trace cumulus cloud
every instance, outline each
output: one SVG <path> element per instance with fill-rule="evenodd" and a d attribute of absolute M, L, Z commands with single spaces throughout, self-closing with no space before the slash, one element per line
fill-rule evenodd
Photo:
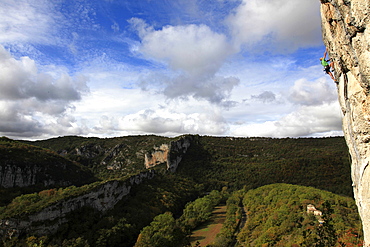
<path fill-rule="evenodd" d="M 305 105 L 320 105 L 325 103 L 329 103 L 337 101 L 337 97 L 336 92 L 334 86 L 329 84 L 323 77 L 313 82 L 303 79 L 297 80 L 294 85 L 290 90 L 289 100 L 294 104 Z"/>
<path fill-rule="evenodd" d="M 233 37 L 237 46 L 245 44 L 249 47 L 258 47 L 264 50 L 270 50 L 277 49 L 281 52 L 290 52 L 302 47 L 315 46 L 321 43 L 320 19 L 319 12 L 319 1 L 305 0 L 243 0 L 242 4 L 236 9 L 235 13 L 229 16 L 227 23 L 230 28 Z"/>
<path fill-rule="evenodd" d="M 303 106 L 297 111 L 287 115 L 275 123 L 277 135 L 284 136 L 290 136 L 289 132 L 294 136 L 303 136 L 310 135 L 314 133 L 320 133 L 335 130 L 341 130 L 341 112 L 339 106 L 336 102 L 332 102 L 334 103 L 312 106 Z"/>
<path fill-rule="evenodd" d="M 239 83 L 239 79 L 232 77 L 228 77 L 216 76 L 216 74 L 227 58 L 235 52 L 227 41 L 226 36 L 212 31 L 207 25 L 164 26 L 161 30 L 156 30 L 140 19 L 134 18 L 129 21 L 137 30 L 141 38 L 141 46 L 138 50 L 147 57 L 161 62 L 166 64 L 176 73 L 176 77 L 168 77 L 161 82 L 165 84 L 164 94 L 170 98 L 193 96 L 198 99 L 205 99 L 213 103 L 220 103 L 227 98 L 233 88 Z M 151 78 L 145 78 L 145 85 L 151 84 L 147 82 Z"/>
<path fill-rule="evenodd" d="M 285 98 L 279 106 L 285 108 L 285 112 L 276 105 L 268 114 L 273 118 L 252 119 L 248 119 L 243 122 L 231 126 L 231 134 L 239 136 L 269 136 L 278 138 L 285 137 L 319 136 L 342 135 L 342 115 L 336 93 L 336 89 L 333 82 L 324 76 L 314 81 L 310 81 L 306 79 L 297 79 L 292 86 L 287 89 L 287 93 L 283 95 Z M 276 94 L 270 91 L 266 91 L 258 95 L 252 95 L 251 99 L 267 103 L 280 102 L 280 100 L 276 101 Z M 256 111 L 261 115 L 261 110 Z"/>
<path fill-rule="evenodd" d="M 4 47 L 0 46 L 0 74 L 2 75 L 0 79 L 0 97 L 4 100 L 13 100 L 34 98 L 40 101 L 56 100 L 69 101 L 79 100 L 81 97 L 81 92 L 88 90 L 86 83 L 87 79 L 83 77 L 80 77 L 74 80 L 69 75 L 63 74 L 60 78 L 56 79 L 50 75 L 45 73 L 39 73 L 36 65 L 34 61 L 27 57 L 23 57 L 19 60 L 12 57 L 9 52 L 4 49 Z"/>
<path fill-rule="evenodd" d="M 318 78 L 311 72 L 297 70 L 296 59 L 273 55 L 262 62 L 255 63 L 255 55 L 261 51 L 284 52 L 321 43 L 318 2 L 309 0 L 218 0 L 218 3 L 190 1 L 169 4 L 157 3 L 150 6 L 140 3 L 106 5 L 115 1 L 107 0 L 99 3 L 84 1 L 71 1 L 65 4 L 60 1 L 34 0 L 0 1 L 0 41 L 6 48 L 0 47 L 0 134 L 18 138 L 44 138 L 61 135 L 99 135 L 103 137 L 122 135 L 151 133 L 170 136 L 187 133 L 217 135 L 272 136 L 276 137 L 309 135 L 315 131 L 339 130 L 340 116 L 334 103 L 336 99 L 334 87 L 323 80 L 312 81 L 296 78 Z M 129 19 L 132 15 L 116 16 L 116 8 L 124 5 L 128 8 L 143 9 L 147 14 L 140 15 L 147 20 L 135 18 L 130 19 L 130 29 L 123 20 Z M 87 77 L 72 76 L 67 68 L 89 75 L 92 94 L 88 94 Z M 247 53 L 239 53 L 241 47 L 256 51 L 251 58 L 241 57 Z M 164 22 L 171 25 L 161 26 Z M 11 55 L 6 49 L 13 51 Z"/>
<path fill-rule="evenodd" d="M 126 132 L 138 134 L 149 133 L 173 136 L 186 133 L 193 134 L 199 133 L 213 135 L 221 135 L 226 133 L 228 129 L 226 121 L 221 114 L 213 111 L 187 114 L 183 112 L 176 111 L 163 107 L 164 108 L 157 109 L 151 108 L 143 110 L 121 117 L 114 117 L 102 116 L 100 120 L 99 125 L 94 128 L 97 132 L 103 133 L 114 130 L 118 133 Z"/>
<path fill-rule="evenodd" d="M 247 125 L 238 126 L 233 130 L 233 134 L 239 136 L 267 136 L 280 138 L 283 137 L 293 137 L 308 136 L 316 134 L 336 131 L 341 132 L 341 111 L 337 102 L 332 102 L 334 103 L 311 106 L 303 106 L 291 113 L 275 121 L 268 121 L 261 123 L 255 123 Z"/>
<path fill-rule="evenodd" d="M 51 75 L 44 73 L 40 73 L 34 61 L 26 56 L 18 60 L 12 57 L 9 52 L 4 49 L 4 47 L 0 46 L 0 102 L 1 106 L 0 115 L 0 132 L 4 133 L 13 132 L 23 133 L 34 132 L 34 134 L 41 133 L 46 125 L 45 119 L 51 116 L 61 116 L 65 111 L 73 109 L 72 102 L 80 100 L 82 94 L 89 90 L 86 84 L 87 78 L 83 77 L 84 76 L 73 78 L 66 74 L 62 74 L 59 78 L 55 78 Z"/>
<path fill-rule="evenodd" d="M 232 77 L 211 76 L 209 77 L 198 77 L 186 75 L 181 75 L 171 81 L 168 81 L 167 87 L 163 91 L 164 95 L 171 99 L 180 97 L 188 96 L 192 96 L 196 99 L 205 99 L 212 103 L 224 103 L 225 99 L 228 98 L 232 90 L 235 86 L 239 84 L 239 79 Z"/>
<path fill-rule="evenodd" d="M 132 19 L 139 31 L 142 41 L 142 45 L 140 51 L 150 57 L 162 61 L 167 62 L 172 69 L 177 70 L 183 70 L 191 74 L 196 75 L 207 73 L 208 74 L 214 74 L 223 63 L 227 56 L 231 54 L 231 47 L 228 43 L 225 35 L 213 32 L 207 25 L 165 26 L 160 30 L 155 30 L 147 26 L 140 20 L 136 19 Z"/>

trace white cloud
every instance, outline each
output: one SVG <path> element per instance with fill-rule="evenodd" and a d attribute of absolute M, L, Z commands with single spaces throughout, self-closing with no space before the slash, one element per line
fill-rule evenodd
<path fill-rule="evenodd" d="M 2 75 L 0 79 L 0 97 L 4 100 L 11 100 L 35 98 L 39 101 L 58 100 L 67 101 L 79 100 L 82 92 L 88 90 L 86 83 L 87 79 L 83 77 L 79 77 L 73 80 L 69 75 L 63 74 L 57 80 L 50 75 L 45 73 L 39 73 L 36 65 L 34 61 L 28 57 L 23 57 L 19 60 L 13 58 L 0 44 L 0 74 Z"/>
<path fill-rule="evenodd" d="M 314 82 L 303 79 L 297 80 L 294 85 L 290 90 L 289 100 L 295 104 L 306 105 L 320 105 L 325 103 L 329 103 L 333 102 L 337 100 L 337 96 L 334 84 L 329 84 L 324 78 L 320 78 Z"/>
<path fill-rule="evenodd" d="M 59 135 L 113 136 L 150 133 L 171 136 L 185 133 L 219 135 L 273 136 L 277 137 L 311 135 L 315 133 L 334 133 L 338 130 L 340 114 L 337 110 L 335 87 L 324 79 L 318 79 L 322 74 L 320 67 L 304 67 L 296 57 L 303 57 L 307 60 L 308 54 L 259 57 L 260 51 L 266 49 L 274 54 L 294 50 L 298 48 L 321 44 L 318 2 L 310 0 L 220 0 L 216 3 L 183 0 L 169 4 L 152 2 L 157 9 L 145 9 L 139 20 L 131 15 L 117 17 L 109 4 L 112 0 L 98 1 L 73 1 L 66 3 L 59 1 L 35 0 L 2 0 L 0 4 L 0 40 L 12 55 L 0 45 L 0 134 L 15 137 L 46 138 Z M 113 5 L 118 8 L 122 6 L 147 8 L 143 3 Z M 70 76 L 70 71 L 88 76 Z M 245 53 L 239 51 L 242 46 L 250 49 Z M 158 11 L 148 18 L 149 11 Z M 127 28 L 127 18 L 131 29 Z"/>
<path fill-rule="evenodd" d="M 226 133 L 228 128 L 227 122 L 222 116 L 222 111 L 205 101 L 198 101 L 191 97 L 188 101 L 176 100 L 166 100 L 165 96 L 161 94 L 157 94 L 150 91 L 142 91 L 135 89 L 116 88 L 114 89 L 100 88 L 96 90 L 91 88 L 91 93 L 83 97 L 83 101 L 75 103 L 76 109 L 72 115 L 76 117 L 76 123 L 85 123 L 91 134 L 102 136 L 116 136 L 134 134 L 145 134 L 149 133 L 161 135 L 172 136 L 180 135 L 185 133 L 219 135 Z"/>
<path fill-rule="evenodd" d="M 89 90 L 86 84 L 87 80 L 84 76 L 73 78 L 66 74 L 61 74 L 58 79 L 47 73 L 40 73 L 35 62 L 26 56 L 18 60 L 14 58 L 0 44 L 0 102 L 1 106 L 0 117 L 0 133 L 6 133 L 12 135 L 13 132 L 21 136 L 29 136 L 32 131 L 34 135 L 38 135 L 44 131 L 46 132 L 47 123 L 46 119 L 61 116 L 68 110 L 73 110 L 72 102 L 77 101 L 81 99 L 81 95 Z"/>
<path fill-rule="evenodd" d="M 23 0 L 19 0 L 15 1 L 11 0 L 0 1 L 0 43 L 19 42 L 27 42 L 32 41 L 38 43 L 40 42 L 45 43 L 49 43 L 48 39 L 51 39 L 54 33 L 53 30 L 57 23 L 55 20 L 57 17 L 52 5 L 50 1 L 44 0 L 31 1 Z M 54 17 L 51 13 L 55 14 Z"/>
<path fill-rule="evenodd" d="M 260 110 L 254 108 L 259 106 L 255 104 L 248 107 L 257 112 L 256 118 L 250 118 L 231 126 L 230 131 L 233 135 L 240 136 L 247 136 L 286 137 L 317 136 L 320 132 L 320 136 L 337 135 L 341 135 L 341 125 L 342 115 L 337 98 L 335 87 L 331 80 L 327 80 L 323 77 L 313 81 L 309 81 L 305 79 L 296 80 L 285 96 L 285 100 L 280 100 L 281 104 L 273 106 L 270 111 L 264 112 L 263 109 L 269 109 L 265 107 Z M 274 99 L 275 93 L 271 92 L 265 92 L 256 96 L 252 95 L 252 99 L 263 100 L 267 103 L 273 104 L 277 102 Z M 259 121 L 260 116 L 270 116 L 271 119 L 261 118 Z M 250 114 L 254 115 L 252 110 Z"/>
<path fill-rule="evenodd" d="M 264 50 L 286 52 L 291 52 L 301 47 L 314 46 L 320 45 L 322 41 L 320 28 L 319 1 L 305 0 L 243 0 L 242 4 L 237 8 L 234 14 L 230 15 L 227 21 L 237 46 L 245 44 L 250 47 L 259 48 L 258 51 Z"/>
<path fill-rule="evenodd" d="M 160 81 L 165 87 L 162 93 L 170 98 L 185 98 L 192 96 L 198 99 L 205 99 L 213 103 L 221 103 L 227 98 L 234 87 L 239 83 L 239 79 L 232 77 L 215 76 L 227 58 L 235 52 L 227 41 L 226 36 L 212 31 L 207 25 L 164 26 L 161 30 L 155 30 L 140 19 L 134 18 L 130 20 L 132 24 L 138 31 L 142 40 L 139 51 L 149 58 L 154 59 L 167 64 L 174 72 L 175 76 L 170 77 L 156 74 L 155 77 L 147 77 L 142 82 L 142 86 L 152 85 L 151 81 Z"/>
<path fill-rule="evenodd" d="M 149 133 L 169 135 L 179 135 L 185 133 L 195 134 L 200 133 L 212 135 L 216 135 L 225 134 L 228 128 L 225 119 L 218 113 L 212 111 L 210 112 L 204 112 L 187 114 L 182 112 L 174 111 L 167 108 L 162 109 L 152 109 L 142 110 L 136 113 L 128 115 L 120 119 L 119 120 L 119 129 L 135 131 L 139 133 Z"/>
<path fill-rule="evenodd" d="M 142 43 L 140 51 L 148 56 L 168 63 L 171 68 L 175 70 L 183 70 L 193 75 L 214 74 L 220 67 L 228 56 L 233 53 L 232 48 L 227 41 L 226 36 L 214 32 L 208 27 L 204 25 L 188 25 L 184 26 L 164 26 L 161 30 L 155 31 L 151 29 L 141 33 Z"/>
<path fill-rule="evenodd" d="M 275 121 L 268 121 L 260 123 L 253 123 L 241 126 L 232 126 L 232 133 L 237 136 L 258 136 L 275 137 L 279 138 L 284 137 L 293 137 L 308 136 L 316 134 L 336 131 L 339 133 L 341 129 L 341 111 L 337 102 L 316 106 L 302 106 L 297 110 Z"/>

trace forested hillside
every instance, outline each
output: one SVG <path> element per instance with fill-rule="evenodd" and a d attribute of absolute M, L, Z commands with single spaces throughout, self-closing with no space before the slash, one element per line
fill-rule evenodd
<path fill-rule="evenodd" d="M 177 172 L 194 180 L 198 183 L 206 185 L 206 190 L 219 189 L 225 186 L 235 189 L 239 189 L 245 186 L 253 188 L 272 183 L 290 183 L 316 187 L 340 194 L 352 196 L 352 191 L 350 173 L 350 159 L 345 141 L 343 137 L 323 138 L 286 138 L 282 139 L 266 138 L 244 138 L 226 137 L 194 136 L 193 141 Z M 168 143 L 177 138 L 169 138 L 150 136 L 133 136 L 107 139 L 74 137 L 64 137 L 51 139 L 43 141 L 31 142 L 31 144 L 51 149 L 67 158 L 78 162 L 90 168 L 100 179 L 115 178 L 144 169 L 144 153 L 164 143 Z M 113 160 L 124 164 L 119 170 L 107 169 L 107 153 L 114 152 L 115 147 L 119 147 Z"/>
<path fill-rule="evenodd" d="M 88 169 L 77 162 L 66 159 L 50 149 L 42 148 L 16 141 L 4 137 L 0 139 L 0 207 L 10 202 L 12 198 L 21 194 L 39 191 L 48 188 L 55 188 L 66 187 L 72 185 L 78 186 L 97 181 L 93 173 Z"/>
<path fill-rule="evenodd" d="M 110 138 L 88 138 L 73 136 L 60 137 L 41 141 L 31 142 L 27 141 L 26 143 L 38 146 L 52 150 L 66 158 L 73 160 L 87 167 L 96 174 L 94 175 L 102 179 L 119 178 L 128 174 L 133 174 L 144 169 L 144 154 L 154 149 L 152 148 L 158 146 L 164 143 L 169 143 L 170 141 L 179 138 L 169 138 L 150 135 L 145 136 L 133 136 Z"/>
<path fill-rule="evenodd" d="M 213 243 L 206 245 L 210 247 L 243 246 L 250 247 L 256 246 L 271 247 L 295 247 L 302 246 L 306 247 L 319 246 L 325 247 L 336 246 L 362 246 L 361 225 L 354 199 L 309 187 L 285 184 L 271 184 L 247 191 L 243 190 L 236 191 L 231 194 L 225 194 L 225 190 L 221 192 L 214 191 L 210 194 L 191 203 L 187 204 L 181 217 L 176 219 L 169 213 L 162 214 L 154 218 L 151 224 L 142 230 L 135 247 L 190 246 L 187 237 L 191 230 L 210 219 L 213 207 L 227 198 L 227 213 L 223 226 Z M 247 213 L 246 222 L 242 224 L 242 213 L 245 209 Z"/>
<path fill-rule="evenodd" d="M 261 187 L 257 189 L 248 191 L 243 198 L 243 205 L 248 213 L 246 225 L 238 235 L 238 240 L 244 246 L 351 246 L 362 246 L 361 238 L 357 238 L 361 233 L 361 226 L 357 208 L 353 199 L 313 188 L 283 184 L 275 184 Z M 309 205 L 315 206 L 318 213 L 307 211 Z"/>
<path fill-rule="evenodd" d="M 178 173 L 193 179 L 198 183 L 205 184 L 208 190 L 219 189 L 224 186 L 234 189 L 240 189 L 244 187 L 249 189 L 272 183 L 286 183 L 304 185 L 326 190 L 343 195 L 352 196 L 352 190 L 350 172 L 350 160 L 347 147 L 344 139 L 340 137 L 332 138 L 301 138 L 297 139 L 287 138 L 283 139 L 261 138 L 242 138 L 210 137 L 199 137 L 198 142 L 190 147 L 187 155 L 179 168 Z"/>
<path fill-rule="evenodd" d="M 1 244 L 5 246 L 37 245 L 42 246 L 133 246 L 144 227 L 149 225 L 156 216 L 168 212 L 165 216 L 154 219 L 158 221 L 167 220 L 173 224 L 180 219 L 186 204 L 213 190 L 223 192 L 224 202 L 235 191 L 241 190 L 245 192 L 267 184 L 283 183 L 310 186 L 337 194 L 352 197 L 352 192 L 348 151 L 343 138 L 309 138 L 291 139 L 213 137 L 203 136 L 190 136 L 191 142 L 175 173 L 168 172 L 162 164 L 155 168 L 157 176 L 132 187 L 128 195 L 104 214 L 89 206 L 85 206 L 68 214 L 56 233 L 45 235 L 26 233 L 11 238 L 3 234 Z M 130 136 L 108 139 L 73 137 L 63 137 L 34 142 L 6 141 L 15 145 L 24 145 L 31 150 L 43 150 L 71 163 L 81 166 L 91 174 L 94 184 L 87 184 L 81 188 L 72 186 L 53 189 L 47 188 L 32 188 L 32 194 L 20 196 L 4 207 L 0 208 L 0 234 L 4 233 L 1 224 L 5 224 L 8 217 L 25 217 L 39 208 L 41 209 L 72 197 L 79 197 L 90 191 L 94 191 L 110 181 L 124 182 L 132 175 L 145 170 L 144 156 L 163 144 L 168 144 L 182 137 L 170 138 L 151 136 Z M 24 155 L 17 157 L 12 155 L 13 149 L 0 142 L 3 152 L 9 161 L 27 160 L 30 165 L 37 160 L 43 160 L 44 156 Z M 190 224 L 194 228 L 201 220 L 195 216 L 190 220 L 179 220 L 186 225 L 176 225 L 177 238 L 187 236 Z M 233 241 L 229 233 L 236 225 L 230 220 L 224 231 L 225 235 L 218 240 L 220 243 Z M 0 188 L 4 194 L 12 190 L 9 196 L 23 194 L 28 188 L 16 188 L 11 189 Z M 234 202 L 231 212 L 240 213 L 238 199 L 228 200 Z M 141 236 L 140 241 L 144 241 L 144 232 Z M 48 167 L 53 162 L 43 164 Z M 22 212 L 19 216 L 13 212 Z"/>

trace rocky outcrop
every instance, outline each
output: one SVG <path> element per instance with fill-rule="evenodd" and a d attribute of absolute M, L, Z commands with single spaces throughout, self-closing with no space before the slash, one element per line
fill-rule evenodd
<path fill-rule="evenodd" d="M 195 136 L 184 136 L 166 143 L 167 138 L 138 137 L 138 141 L 125 139 L 112 145 L 102 145 L 88 142 L 65 148 L 56 150 L 59 154 L 30 145 L 22 146 L 15 143 L 13 148 L 2 148 L 0 155 L 0 185 L 5 188 L 19 187 L 36 185 L 53 186 L 62 186 L 77 185 L 77 181 L 82 182 L 95 178 L 87 169 L 66 158 L 74 158 L 87 164 L 97 164 L 110 170 L 122 170 L 127 166 L 135 162 L 139 165 L 138 169 L 142 170 L 144 165 L 148 170 L 123 181 L 116 180 L 103 183 L 88 189 L 79 196 L 73 196 L 58 201 L 35 212 L 15 216 L 11 218 L 4 218 L 0 220 L 0 237 L 22 236 L 24 233 L 34 235 L 47 235 L 55 233 L 60 226 L 68 221 L 68 214 L 87 207 L 93 208 L 100 215 L 112 208 L 130 192 L 132 187 L 154 176 L 154 171 L 149 169 L 163 163 L 167 170 L 174 172 L 185 155 Z M 153 143 L 164 143 L 153 147 Z M 20 155 L 14 156 L 15 151 Z M 85 161 L 93 160 L 91 163 Z"/>
<path fill-rule="evenodd" d="M 175 172 L 184 155 L 187 151 L 191 144 L 192 138 L 191 136 L 183 136 L 179 140 L 170 142 L 170 144 L 163 144 L 159 147 L 154 147 L 154 151 L 145 154 L 145 167 L 148 169 L 165 163 L 168 171 Z"/>
<path fill-rule="evenodd" d="M 93 144 L 89 143 L 91 144 L 83 145 L 81 147 L 77 147 L 73 150 L 70 153 L 76 155 L 85 157 L 90 159 L 95 157 L 101 154 L 104 150 L 100 145 Z M 66 150 L 62 150 L 61 153 L 62 154 L 67 154 L 68 152 Z"/>
<path fill-rule="evenodd" d="M 352 173 L 353 187 L 355 198 L 363 224 L 365 246 L 370 246 L 370 170 L 369 166 L 370 158 L 370 27 L 369 23 L 370 19 L 370 2 L 366 0 L 321 0 L 322 29 L 324 42 L 328 50 L 330 57 L 333 58 L 336 71 L 335 76 L 339 82 L 338 87 L 339 100 L 343 114 L 343 129 L 352 159 Z"/>
<path fill-rule="evenodd" d="M 9 164 L 2 164 L 4 165 L 0 165 L 0 187 L 8 188 L 19 187 L 26 187 L 34 185 L 37 183 L 36 180 L 37 175 L 40 172 L 41 168 L 37 166 L 32 166 L 34 167 L 28 166 L 23 168 L 21 167 Z M 47 184 L 51 183 L 47 181 L 43 181 L 43 183 Z"/>
<path fill-rule="evenodd" d="M 33 161 L 31 162 L 6 160 L 0 163 L 0 187 L 6 188 L 23 187 L 28 187 L 36 185 L 41 185 L 45 187 L 56 186 L 65 186 L 76 185 L 78 186 L 88 182 L 91 182 L 96 180 L 91 172 L 84 170 L 79 166 L 68 160 L 48 158 L 48 156 L 45 156 L 43 162 Z"/>
<path fill-rule="evenodd" d="M 167 163 L 169 162 L 167 162 L 169 158 L 170 148 L 168 144 L 163 144 L 159 147 L 154 147 L 154 151 L 145 154 L 145 168 L 148 169 L 164 163 L 168 164 Z"/>
<path fill-rule="evenodd" d="M 19 141 L 15 141 L 4 137 L 0 137 L 0 188 L 28 187 L 39 188 L 45 188 L 75 185 L 76 186 L 80 186 L 84 184 L 93 182 L 97 180 L 92 172 L 77 163 L 65 158 L 50 150 L 27 144 Z"/>
<path fill-rule="evenodd" d="M 102 160 L 100 164 L 106 166 L 107 169 L 112 170 L 118 170 L 122 168 L 125 163 L 124 155 L 122 153 L 122 149 L 127 146 L 124 144 L 117 144 L 116 146 L 106 152 L 107 153 L 106 157 Z"/>
<path fill-rule="evenodd" d="M 94 172 L 105 179 L 104 175 L 115 174 L 132 174 L 142 170 L 144 168 L 148 169 L 163 164 L 168 170 L 175 171 L 195 136 L 186 135 L 175 139 L 171 138 L 149 135 L 147 136 L 131 136 L 107 139 L 76 137 L 61 137 L 47 140 L 32 142 L 32 144 L 45 148 L 50 149 L 64 157 L 77 162 L 86 167 L 93 168 Z"/>
<path fill-rule="evenodd" d="M 139 184 L 148 179 L 154 178 L 155 174 L 153 170 L 150 170 L 131 177 L 124 181 L 115 180 L 106 182 L 86 193 L 78 196 L 62 200 L 42 209 L 39 212 L 17 218 L 4 219 L 0 220 L 0 237 L 10 237 L 19 235 L 24 233 L 36 235 L 46 235 L 55 233 L 59 226 L 67 221 L 67 215 L 72 212 L 85 207 L 90 207 L 102 213 L 103 213 L 112 208 L 127 195 L 129 194 L 132 187 Z"/>
<path fill-rule="evenodd" d="M 170 145 L 170 156 L 168 160 L 167 167 L 168 170 L 174 172 L 176 171 L 183 157 L 186 153 L 191 144 L 192 139 L 194 138 L 190 136 L 185 136 L 176 141 L 171 142 Z"/>

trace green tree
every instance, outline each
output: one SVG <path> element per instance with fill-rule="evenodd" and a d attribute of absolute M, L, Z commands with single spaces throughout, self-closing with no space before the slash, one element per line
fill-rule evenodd
<path fill-rule="evenodd" d="M 96 241 L 96 246 L 98 247 L 102 247 L 119 246 L 121 243 L 126 242 L 133 242 L 134 240 L 135 233 L 134 233 L 132 228 L 133 228 L 131 224 L 129 224 L 125 218 L 121 218 L 116 225 L 109 229 L 102 229 L 98 231 L 99 235 L 99 236 Z"/>
<path fill-rule="evenodd" d="M 141 232 L 135 245 L 135 247 L 164 247 L 162 246 L 171 247 L 175 247 L 179 246 L 179 242 L 181 242 L 183 237 L 182 233 L 179 227 L 177 227 L 176 222 L 171 213 L 167 212 L 156 216 L 149 226 L 145 227 Z"/>
<path fill-rule="evenodd" d="M 335 230 L 333 225 L 332 218 L 331 216 L 334 212 L 329 201 L 325 201 L 322 206 L 323 208 L 323 214 L 322 218 L 324 222 L 324 223 L 319 225 L 317 229 L 318 240 L 315 246 L 324 247 L 330 246 L 334 246 L 336 242 L 337 238 Z"/>
<path fill-rule="evenodd" d="M 86 240 L 81 237 L 77 237 L 79 238 L 68 240 L 64 240 L 62 244 L 62 247 L 88 247 L 90 246 Z"/>
<path fill-rule="evenodd" d="M 223 197 L 219 191 L 213 190 L 209 195 L 205 196 L 187 204 L 180 219 L 182 225 L 185 229 L 190 230 L 209 219 L 212 213 L 213 208 L 220 203 Z"/>

